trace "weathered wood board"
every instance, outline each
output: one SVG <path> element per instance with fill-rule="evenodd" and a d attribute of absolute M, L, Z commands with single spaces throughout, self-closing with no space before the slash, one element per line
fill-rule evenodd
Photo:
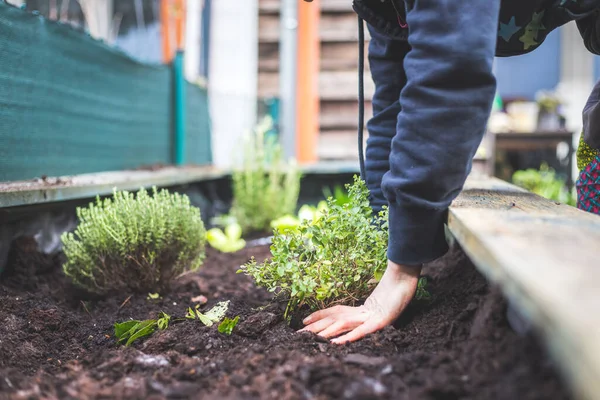
<path fill-rule="evenodd" d="M 356 131 L 358 124 L 358 60 L 359 51 L 357 14 L 352 10 L 352 0 L 324 0 L 311 5 L 316 7 L 320 6 L 319 38 L 320 42 L 320 52 L 319 97 L 321 106 L 319 124 L 319 145 L 317 153 L 320 160 L 357 160 Z M 258 94 L 260 98 L 279 97 L 279 72 L 280 0 L 259 0 L 259 37 Z M 365 77 L 366 120 L 372 116 L 370 101 L 374 91 L 374 85 L 370 76 L 369 63 L 365 61 Z M 364 47 L 368 48 L 370 35 L 366 29 Z"/>
<path fill-rule="evenodd" d="M 491 178 L 468 179 L 464 190 L 451 206 L 448 219 L 448 227 L 468 255 L 481 271 L 492 281 L 499 284 L 505 294 L 536 327 L 545 339 L 551 352 L 576 392 L 583 399 L 600 399 L 600 216 L 595 215 L 547 200 L 502 181 Z"/>

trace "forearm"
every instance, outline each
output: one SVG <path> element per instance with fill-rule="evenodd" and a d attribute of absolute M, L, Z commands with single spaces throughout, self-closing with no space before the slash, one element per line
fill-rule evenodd
<path fill-rule="evenodd" d="M 410 28 L 409 43 L 413 47 L 404 60 L 407 82 L 400 96 L 401 111 L 398 116 L 396 134 L 391 143 L 390 170 L 383 178 L 382 188 L 390 206 L 390 234 L 388 256 L 394 263 L 411 265 L 430 261 L 442 255 L 447 250 L 443 228 L 447 208 L 460 191 L 470 169 L 472 159 L 484 133 L 496 87 L 492 66 L 495 51 L 497 24 L 500 0 L 481 1 L 467 0 L 416 0 L 406 16 Z"/>
<path fill-rule="evenodd" d="M 400 93 L 406 83 L 406 77 L 403 64 L 404 59 L 410 48 L 406 41 L 392 38 L 379 32 L 370 25 L 368 26 L 371 37 L 369 44 L 369 59 L 371 75 L 375 85 L 375 90 L 372 100 L 373 117 L 367 123 L 369 138 L 367 142 L 365 166 L 366 170 L 366 183 L 370 193 L 371 205 L 376 212 L 388 203 L 382 191 L 381 185 L 384 174 L 390 169 L 390 159 L 391 142 L 396 133 L 396 121 L 401 109 L 399 101 Z"/>

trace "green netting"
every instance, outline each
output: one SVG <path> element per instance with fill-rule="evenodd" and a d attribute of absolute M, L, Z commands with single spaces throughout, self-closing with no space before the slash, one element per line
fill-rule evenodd
<path fill-rule="evenodd" d="M 207 90 L 199 87 L 195 85 L 189 84 L 186 89 L 187 103 L 187 118 L 186 122 L 187 126 L 186 159 L 186 163 L 201 164 L 206 164 L 212 162 L 211 140 L 210 129 L 210 122 Z"/>
<path fill-rule="evenodd" d="M 166 66 L 143 64 L 79 31 L 10 6 L 0 1 L 0 181 L 28 179 L 44 175 L 53 176 L 126 169 L 159 163 L 168 164 L 172 162 L 173 150 L 172 70 Z M 211 163 L 207 92 L 188 83 L 187 94 L 187 162 L 199 164 Z"/>

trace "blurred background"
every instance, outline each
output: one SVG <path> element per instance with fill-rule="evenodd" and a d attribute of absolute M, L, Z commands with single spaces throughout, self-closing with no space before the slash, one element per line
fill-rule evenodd
<path fill-rule="evenodd" d="M 105 124 L 100 127 L 119 138 L 125 135 L 115 125 L 141 126 L 138 135 L 127 133 L 139 143 L 146 136 L 149 148 L 130 162 L 98 162 L 95 167 L 83 167 L 81 147 L 74 148 L 71 159 L 66 148 L 74 135 L 82 135 L 82 127 L 74 129 L 57 148 L 63 166 L 55 168 L 51 159 L 37 169 L 6 165 L 0 180 L 29 179 L 42 174 L 78 173 L 130 168 L 151 164 L 198 164 L 229 168 L 236 158 L 240 138 L 267 116 L 273 122 L 271 133 L 278 136 L 286 154 L 304 164 L 335 162 L 356 164 L 358 116 L 358 39 L 357 18 L 351 7 L 351 0 L 316 0 L 311 3 L 293 0 L 10 0 L 11 4 L 41 18 L 57 21 L 87 33 L 138 64 L 138 70 L 126 72 L 142 80 L 130 87 L 131 78 L 113 76 L 114 71 L 128 69 L 122 55 L 106 53 L 92 78 L 99 87 L 105 88 L 107 99 L 93 106 L 107 109 L 102 118 L 88 111 Z M 581 111 L 595 80 L 600 77 L 600 63 L 584 47 L 575 24 L 568 25 L 550 34 L 539 50 L 525 56 L 497 59 L 493 68 L 498 80 L 498 93 L 485 139 L 475 158 L 474 170 L 512 180 L 515 172 L 532 169 L 552 172 L 552 181 L 563 181 L 569 190 L 576 175 L 574 153 L 581 129 Z M 20 26 L 13 26 L 13 37 L 26 28 L 30 31 L 29 42 L 12 38 L 22 47 L 32 47 L 34 37 L 46 46 L 46 58 L 61 55 L 61 66 L 71 65 L 74 70 L 93 70 L 91 56 L 78 68 L 79 58 L 96 44 L 80 40 L 68 53 L 62 38 L 54 38 L 53 29 L 27 20 Z M 170 145 L 171 139 L 154 139 L 142 130 L 149 132 L 162 125 L 182 140 Z M 148 102 L 160 93 L 175 98 L 171 103 L 134 108 L 136 98 Z M 365 77 L 366 119 L 371 115 L 370 99 L 374 89 L 366 64 Z M 31 48 L 41 69 L 56 68 L 56 74 L 64 73 L 61 67 L 45 62 L 38 50 Z M 0 69 L 24 71 L 22 67 L 11 65 L 6 52 L 0 62 Z M 185 94 L 177 89 L 178 67 L 185 82 Z M 55 100 L 71 91 L 64 87 L 49 95 Z M 120 102 L 121 107 L 133 107 L 136 111 L 119 114 L 115 104 Z M 66 132 L 75 125 L 68 120 L 59 128 Z M 24 124 L 33 114 L 29 113 L 11 126 Z M 173 66 L 173 71 L 160 75 L 158 68 Z M 131 146 L 127 151 L 113 158 L 121 160 L 133 151 Z M 30 154 L 38 163 L 47 146 L 37 154 Z M 40 80 L 39 69 L 26 76 Z M 22 18 L 4 11 L 6 20 Z M 88 81 L 93 75 L 78 75 L 78 79 Z M 65 102 L 61 107 L 73 111 L 74 107 Z M 122 141 L 119 148 L 135 145 Z M 69 84 L 79 86 L 70 74 Z M 161 89 L 156 82 L 162 79 L 166 82 Z M 177 92 L 184 101 L 177 106 Z M 4 36 L 4 45 L 8 46 L 8 31 Z M 160 110 L 169 116 L 159 120 Z M 31 104 L 32 109 L 48 107 Z M 150 93 L 146 86 L 157 85 Z M 31 63 L 23 58 L 20 65 Z"/>

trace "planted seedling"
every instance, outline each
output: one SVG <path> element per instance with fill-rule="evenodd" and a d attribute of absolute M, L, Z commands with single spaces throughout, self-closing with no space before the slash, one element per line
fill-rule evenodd
<path fill-rule="evenodd" d="M 271 248 L 272 257 L 260 265 L 253 259 L 241 267 L 240 271 L 252 277 L 258 286 L 265 287 L 288 303 L 285 314 L 288 319 L 304 305 L 313 310 L 325 308 L 337 304 L 355 304 L 368 295 L 387 266 L 387 209 L 375 216 L 370 207 L 366 185 L 359 177 L 355 177 L 353 185 L 347 185 L 350 200 L 341 206 L 332 198 L 327 199 L 327 207 L 317 219 L 302 221 L 297 229 L 285 232 L 275 231 Z"/>
<path fill-rule="evenodd" d="M 200 313 L 198 304 L 193 310 L 190 306 L 187 311 L 186 318 L 194 320 L 197 319 L 201 321 L 205 325 L 209 327 L 216 323 L 220 321 L 224 318 L 229 306 L 230 301 L 229 300 L 217 303 L 215 306 L 205 313 Z"/>
<path fill-rule="evenodd" d="M 427 283 L 427 279 L 426 277 L 422 277 L 418 280 L 417 289 L 415 295 L 415 299 L 418 300 L 428 300 L 432 299 L 430 294 L 426 288 Z"/>
<path fill-rule="evenodd" d="M 158 293 L 149 293 L 147 297 L 148 300 L 157 300 L 161 298 L 160 294 Z"/>
<path fill-rule="evenodd" d="M 116 337 L 119 343 L 125 342 L 125 346 L 129 346 L 135 341 L 141 338 L 149 336 L 155 332 L 157 328 L 161 330 L 167 329 L 171 317 L 165 313 L 161 312 L 158 319 L 151 319 L 142 321 L 136 320 L 127 321 L 122 323 L 115 323 L 114 328 Z"/>
<path fill-rule="evenodd" d="M 220 228 L 213 228 L 208 231 L 206 237 L 210 246 L 222 252 L 227 253 L 237 252 L 245 247 L 246 243 L 244 239 L 242 239 L 242 229 L 240 225 L 236 223 L 231 223 L 225 227 L 224 233 Z"/>
<path fill-rule="evenodd" d="M 219 332 L 226 335 L 230 335 L 234 331 L 233 330 L 238 323 L 240 318 L 239 316 L 234 317 L 236 318 L 230 319 L 226 317 L 220 324 L 219 323 L 218 330 Z"/>

